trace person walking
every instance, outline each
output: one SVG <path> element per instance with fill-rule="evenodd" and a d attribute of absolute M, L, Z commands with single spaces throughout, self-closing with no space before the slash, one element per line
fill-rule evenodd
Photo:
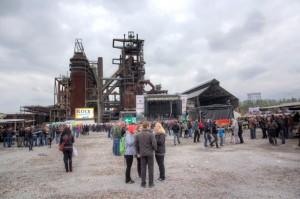
<path fill-rule="evenodd" d="M 146 169 L 148 165 L 148 170 L 149 186 L 150 188 L 154 186 L 153 178 L 154 170 L 154 153 L 157 149 L 157 144 L 154 135 L 150 130 L 150 124 L 148 121 L 144 121 L 146 122 L 143 122 L 143 130 L 135 137 L 137 138 L 135 143 L 136 147 L 137 154 L 140 156 L 141 160 L 141 176 L 142 180 L 141 185 L 142 187 L 146 187 Z"/>
<path fill-rule="evenodd" d="M 174 144 L 176 147 L 176 138 L 179 145 L 181 143 L 179 138 L 179 134 L 180 128 L 177 121 L 175 121 L 172 127 L 172 128 L 174 135 Z"/>
<path fill-rule="evenodd" d="M 72 158 L 73 148 L 73 144 L 75 141 L 74 136 L 73 136 L 71 131 L 69 127 L 65 127 L 63 131 L 61 136 L 59 145 L 64 144 L 63 155 L 63 159 L 65 166 L 66 173 L 67 172 L 71 172 L 73 171 Z"/>
<path fill-rule="evenodd" d="M 208 147 L 207 141 L 209 141 L 211 145 L 211 142 L 212 144 L 210 133 L 211 129 L 209 123 L 209 119 L 205 119 L 204 124 L 204 141 L 205 139 L 204 143 L 204 147 Z"/>
<path fill-rule="evenodd" d="M 157 142 L 157 150 L 155 151 L 155 155 L 156 161 L 158 165 L 160 174 L 160 176 L 158 179 L 158 181 L 164 181 L 165 179 L 165 173 L 164 158 L 166 150 L 165 147 L 165 131 L 161 124 L 160 123 L 156 123 L 154 130 L 156 142 Z"/>
<path fill-rule="evenodd" d="M 182 130 L 184 133 L 184 138 L 188 138 L 188 128 L 185 120 L 182 125 Z"/>
<path fill-rule="evenodd" d="M 200 133 L 198 120 L 196 119 L 193 124 L 194 138 L 194 143 L 199 142 L 200 142 Z"/>
<path fill-rule="evenodd" d="M 133 157 L 136 155 L 135 140 L 135 135 L 134 137 L 135 129 L 135 125 L 129 125 L 125 134 L 125 150 L 124 157 L 126 161 L 126 166 L 125 179 L 125 183 L 129 184 L 133 184 L 134 182 L 131 178 L 131 169 L 133 161 Z"/>
<path fill-rule="evenodd" d="M 218 143 L 218 132 L 217 128 L 216 121 L 213 121 L 212 128 L 212 135 L 214 139 L 215 140 L 211 142 L 210 146 L 212 147 L 215 142 L 216 144 L 216 148 L 219 148 Z"/>

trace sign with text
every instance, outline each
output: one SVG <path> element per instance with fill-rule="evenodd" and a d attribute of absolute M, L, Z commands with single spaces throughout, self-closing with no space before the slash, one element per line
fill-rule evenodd
<path fill-rule="evenodd" d="M 124 121 L 129 124 L 135 123 L 139 122 L 138 121 L 136 117 L 126 117 L 125 116 Z"/>
<path fill-rule="evenodd" d="M 75 111 L 75 119 L 93 119 L 94 117 L 94 108 L 76 108 Z"/>

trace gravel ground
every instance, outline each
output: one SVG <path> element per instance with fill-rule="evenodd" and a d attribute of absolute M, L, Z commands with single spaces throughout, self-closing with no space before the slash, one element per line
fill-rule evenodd
<path fill-rule="evenodd" d="M 166 144 L 167 152 L 165 157 L 166 177 L 165 182 L 155 182 L 155 188 L 142 188 L 137 173 L 135 160 L 132 169 L 132 177 L 135 182 L 134 184 L 125 184 L 125 171 L 124 158 L 112 156 L 112 141 L 103 133 L 92 133 L 88 136 L 82 136 L 76 140 L 75 145 L 78 151 L 78 156 L 73 158 L 73 173 L 66 173 L 63 166 L 62 154 L 58 149 L 58 145 L 54 144 L 52 148 L 44 147 L 36 147 L 30 153 L 27 148 L 18 148 L 14 145 L 11 149 L 0 146 L 0 198 L 152 198 L 252 198 L 300 198 L 300 149 L 297 145 L 299 139 L 288 139 L 285 146 L 271 146 L 266 139 L 261 139 L 261 133 L 258 129 L 258 140 L 250 140 L 248 131 L 244 131 L 245 144 L 232 144 L 229 137 L 225 140 L 226 145 L 219 149 L 215 148 L 204 148 L 202 143 L 193 143 L 191 139 L 182 138 L 182 143 L 174 147 L 172 137 L 168 136 Z M 158 167 L 155 162 L 154 175 L 156 180 L 159 176 Z"/>

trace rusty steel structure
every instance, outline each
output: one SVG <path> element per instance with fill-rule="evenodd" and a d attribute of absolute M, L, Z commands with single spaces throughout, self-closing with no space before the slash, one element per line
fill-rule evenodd
<path fill-rule="evenodd" d="M 85 54 L 81 39 L 76 39 L 74 51 L 74 56 L 70 60 L 70 103 L 71 115 L 74 116 L 75 112 L 75 108 L 93 107 L 97 109 L 97 79 L 98 79 L 96 71 L 97 69 L 93 62 L 89 62 Z"/>
<path fill-rule="evenodd" d="M 50 115 L 51 121 L 62 121 L 74 118 L 75 108 L 94 108 L 97 122 L 119 119 L 119 115 L 120 111 L 134 111 L 136 107 L 136 95 L 149 94 L 166 94 L 168 90 L 162 90 L 160 85 L 154 86 L 151 81 L 144 79 L 145 75 L 144 47 L 144 40 L 139 39 L 137 35 L 130 31 L 127 38 L 125 34 L 123 39 L 113 39 L 112 47 L 121 50 L 119 58 L 113 59 L 111 64 L 119 66 L 110 77 L 103 77 L 104 73 L 103 61 L 102 57 L 98 57 L 98 61 L 89 61 L 86 57 L 81 39 L 75 39 L 74 55 L 70 60 L 70 77 L 66 76 L 55 78 L 54 99 L 54 106 L 51 110 Z M 146 85 L 151 86 L 150 90 L 145 90 Z"/>
<path fill-rule="evenodd" d="M 136 102 L 136 95 L 149 94 L 165 94 L 169 91 L 165 90 L 160 90 L 161 86 L 159 85 L 155 87 L 150 80 L 145 80 L 145 71 L 144 48 L 144 40 L 139 39 L 137 34 L 135 35 L 133 31 L 129 31 L 126 39 L 125 33 L 123 39 L 113 39 L 113 48 L 120 49 L 121 53 L 119 57 L 112 60 L 112 64 L 117 65 L 118 68 L 113 75 L 109 78 L 101 78 L 106 81 L 101 85 L 102 89 L 101 97 L 103 101 L 104 110 L 108 110 L 113 104 L 118 105 L 118 111 L 130 111 L 135 110 Z M 152 88 L 148 91 L 144 90 L 146 85 L 148 85 Z M 119 95 L 119 100 L 115 100 L 117 99 L 116 95 Z M 113 96 L 112 98 L 109 96 Z"/>
<path fill-rule="evenodd" d="M 54 105 L 50 112 L 50 121 L 52 122 L 69 120 L 74 119 L 75 111 L 76 108 L 93 107 L 97 111 L 98 107 L 97 104 L 98 100 L 97 91 L 97 81 L 98 77 L 97 72 L 97 63 L 89 61 L 85 55 L 84 48 L 82 43 L 82 39 L 75 39 L 75 44 L 73 57 L 70 60 L 69 71 L 70 69 L 70 76 L 63 76 L 55 78 L 54 89 Z"/>
<path fill-rule="evenodd" d="M 72 119 L 71 115 L 70 102 L 70 77 L 61 75 L 60 77 L 56 77 L 54 83 L 54 106 L 51 108 L 50 113 L 50 121 L 53 122 L 57 122 L 64 121 L 70 119 Z"/>

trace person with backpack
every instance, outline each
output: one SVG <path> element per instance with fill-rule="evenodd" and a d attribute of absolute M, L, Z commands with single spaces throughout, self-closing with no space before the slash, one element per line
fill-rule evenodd
<path fill-rule="evenodd" d="M 133 184 L 134 182 L 131 178 L 131 169 L 133 161 L 134 156 L 136 155 L 135 140 L 135 135 L 134 137 L 135 129 L 135 125 L 128 125 L 127 131 L 126 132 L 124 136 L 125 138 L 125 150 L 124 157 L 126 161 L 126 166 L 125 179 L 125 183 L 129 184 Z"/>
<path fill-rule="evenodd" d="M 113 130 L 113 152 L 115 156 L 121 156 L 120 151 L 120 147 L 121 131 L 121 122 L 120 122 L 116 124 Z"/>

